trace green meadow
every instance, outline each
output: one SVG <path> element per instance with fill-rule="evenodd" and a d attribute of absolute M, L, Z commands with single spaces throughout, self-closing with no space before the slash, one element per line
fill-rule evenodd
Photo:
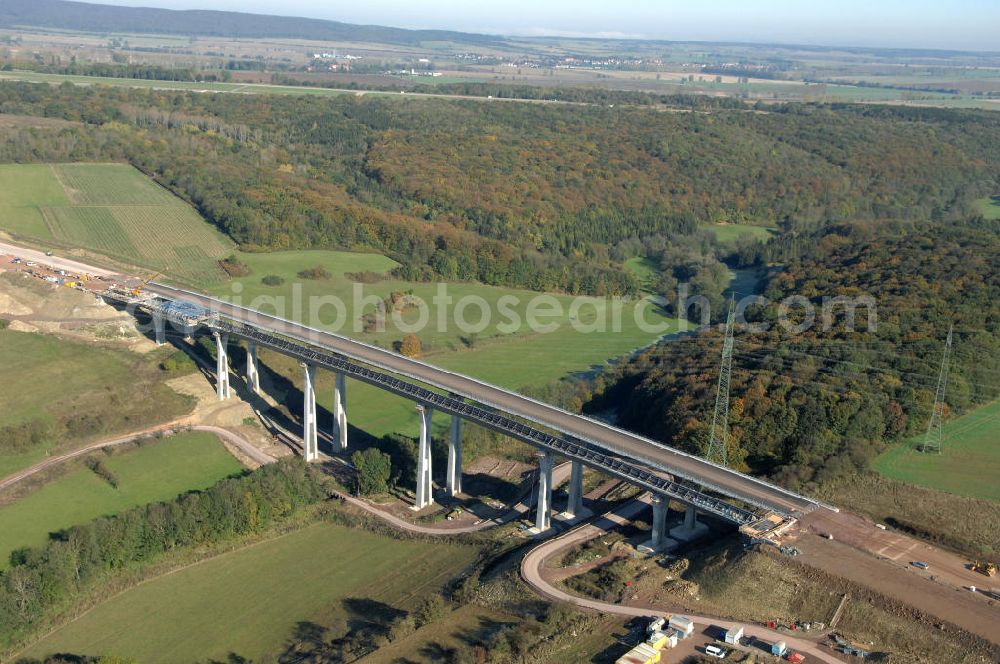
<path fill-rule="evenodd" d="M 923 453 L 919 449 L 924 436 L 917 436 L 888 450 L 875 459 L 872 465 L 876 471 L 890 478 L 965 496 L 984 498 L 1000 501 L 1000 446 L 996 443 L 1000 435 L 1000 401 L 996 401 L 945 423 L 943 430 L 944 443 L 940 455 Z"/>
<path fill-rule="evenodd" d="M 429 592 L 436 592 L 476 558 L 477 548 L 432 541 L 394 540 L 361 530 L 319 523 L 274 539 L 243 548 L 153 579 L 108 600 L 32 645 L 23 655 L 39 657 L 60 652 L 119 655 L 147 664 L 206 661 L 274 661 L 298 624 L 307 621 L 323 624 L 369 618 L 366 608 L 380 602 L 401 610 L 412 610 Z M 246 660 L 230 659 L 231 652 Z"/>
<path fill-rule="evenodd" d="M 242 471 L 242 466 L 212 434 L 191 432 L 164 438 L 129 451 L 109 456 L 101 452 L 93 453 L 117 479 L 118 486 L 114 487 L 83 464 L 76 462 L 73 470 L 14 502 L 0 508 L 0 568 L 5 567 L 11 552 L 22 547 L 41 547 L 50 534 L 101 516 L 119 513 L 131 507 L 170 499 L 183 492 L 207 488 L 226 476 Z"/>

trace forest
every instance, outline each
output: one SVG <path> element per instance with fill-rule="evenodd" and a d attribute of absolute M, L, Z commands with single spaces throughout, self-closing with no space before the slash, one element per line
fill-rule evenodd
<path fill-rule="evenodd" d="M 869 461 L 891 443 L 922 433 L 928 424 L 947 330 L 954 325 L 954 350 L 946 403 L 952 413 L 995 399 L 1000 392 L 1000 321 L 996 304 L 1000 294 L 1000 222 L 975 219 L 965 222 L 855 222 L 831 225 L 799 236 L 787 235 L 766 245 L 764 260 L 784 264 L 767 281 L 763 294 L 770 304 L 747 307 L 746 326 L 736 328 L 731 394 L 729 460 L 732 466 L 771 476 L 787 486 L 808 491 L 818 484 L 866 469 Z M 715 326 L 697 335 L 655 347 L 612 368 L 599 378 L 587 410 L 595 413 L 618 405 L 624 426 L 697 453 L 706 451 L 722 344 L 721 331 Z M 828 330 L 819 321 L 804 331 L 787 330 L 778 324 L 778 303 L 790 296 L 804 297 L 820 312 L 823 298 L 869 296 L 874 304 L 874 325 L 869 325 L 868 306 L 856 308 L 851 326 L 847 308 L 835 306 Z"/>
<path fill-rule="evenodd" d="M 373 95 L 328 97 L 208 94 L 5 82 L 0 88 L 1 113 L 58 118 L 80 123 L 54 132 L 16 126 L 0 129 L 0 162 L 127 160 L 188 201 L 245 249 L 334 248 L 382 251 L 401 262 L 400 276 L 411 279 L 454 279 L 571 293 L 636 295 L 640 284 L 621 263 L 622 248 L 655 236 L 679 247 L 710 223 L 781 225 L 791 234 L 850 220 L 952 221 L 968 216 L 973 200 L 996 192 L 1000 119 L 989 112 L 797 104 L 767 109 L 713 107 L 678 96 L 673 113 L 646 108 L 408 99 Z M 743 260 L 763 260 L 759 249 L 743 252 Z"/>

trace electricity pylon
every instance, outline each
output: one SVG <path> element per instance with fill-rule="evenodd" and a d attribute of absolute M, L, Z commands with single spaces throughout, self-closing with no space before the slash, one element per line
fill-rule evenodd
<path fill-rule="evenodd" d="M 706 455 L 707 460 L 723 465 L 728 467 L 728 436 L 729 400 L 734 339 L 733 338 L 735 311 L 735 301 L 733 297 L 730 302 L 725 331 L 721 364 L 708 448 Z"/>
<path fill-rule="evenodd" d="M 948 379 L 948 374 L 953 335 L 953 326 L 950 326 L 946 341 L 935 397 L 934 407 L 932 413 L 921 449 L 923 452 L 940 454 L 942 450 L 943 438 L 943 428 L 942 424 L 945 396 Z"/>

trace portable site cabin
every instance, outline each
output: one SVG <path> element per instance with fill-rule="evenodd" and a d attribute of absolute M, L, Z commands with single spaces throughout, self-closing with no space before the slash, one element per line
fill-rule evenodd
<path fill-rule="evenodd" d="M 776 656 L 780 656 L 784 655 L 787 649 L 786 642 L 782 641 L 778 641 L 771 645 L 771 653 Z"/>
<path fill-rule="evenodd" d="M 647 628 L 647 633 L 651 634 L 658 631 L 662 631 L 667 621 L 665 617 L 660 617 L 651 621 Z"/>
<path fill-rule="evenodd" d="M 787 660 L 793 664 L 801 664 L 806 660 L 805 656 L 800 653 L 796 652 L 792 652 L 792 653 L 788 655 Z"/>
<path fill-rule="evenodd" d="M 744 634 L 744 628 L 741 626 L 735 626 L 726 631 L 724 638 L 724 641 L 728 644 L 738 645 Z"/>
<path fill-rule="evenodd" d="M 671 616 L 668 622 L 669 627 L 678 632 L 681 638 L 687 638 L 693 634 L 694 628 L 694 622 L 689 618 L 682 616 Z"/>

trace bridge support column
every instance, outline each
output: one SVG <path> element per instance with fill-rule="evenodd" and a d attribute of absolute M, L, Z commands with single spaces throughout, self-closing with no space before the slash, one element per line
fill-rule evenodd
<path fill-rule="evenodd" d="M 333 411 L 334 422 L 333 431 L 335 440 L 339 442 L 339 448 L 343 451 L 348 449 L 348 431 L 346 411 L 346 376 L 342 373 L 335 373 L 335 379 Z"/>
<path fill-rule="evenodd" d="M 305 461 L 310 462 L 318 460 L 318 436 L 316 410 L 316 394 L 315 390 L 316 378 L 316 366 L 305 363 L 301 363 L 304 369 L 303 402 L 303 444 Z"/>
<path fill-rule="evenodd" d="M 708 532 L 708 528 L 706 524 L 697 521 L 697 514 L 694 505 L 687 505 L 683 525 L 677 526 L 670 530 L 670 538 L 684 542 L 688 542 L 693 541 L 702 537 Z"/>
<path fill-rule="evenodd" d="M 447 492 L 449 496 L 453 497 L 462 492 L 462 441 L 461 437 L 462 421 L 461 417 L 453 414 L 451 418 L 448 461 L 447 476 Z"/>
<path fill-rule="evenodd" d="M 576 460 L 571 460 L 571 471 L 567 505 L 564 514 L 566 517 L 572 519 L 583 515 L 584 511 L 583 502 L 583 472 L 584 468 L 582 463 Z"/>
<path fill-rule="evenodd" d="M 155 311 L 152 315 L 152 320 L 154 328 L 155 342 L 158 346 L 162 346 L 166 341 L 165 337 L 166 331 L 166 320 L 163 314 Z"/>
<path fill-rule="evenodd" d="M 433 503 L 432 478 L 432 441 L 431 437 L 432 409 L 429 405 L 419 404 L 415 407 L 420 415 L 420 437 L 418 451 L 417 486 L 416 498 L 414 508 L 419 510 Z"/>
<path fill-rule="evenodd" d="M 260 386 L 257 343 L 250 341 L 248 343 L 246 359 L 247 359 L 246 370 L 246 377 L 248 389 L 255 394 L 260 394 Z"/>
<path fill-rule="evenodd" d="M 553 457 L 551 453 L 546 451 L 539 454 L 539 477 L 537 501 L 535 530 L 539 533 L 547 532 L 551 526 L 551 505 L 552 483 Z"/>
<path fill-rule="evenodd" d="M 223 335 L 216 331 L 212 333 L 216 341 L 217 359 L 217 396 L 219 400 L 225 400 L 229 398 L 231 394 L 229 378 L 229 368 L 228 347 L 229 339 L 228 335 Z"/>

